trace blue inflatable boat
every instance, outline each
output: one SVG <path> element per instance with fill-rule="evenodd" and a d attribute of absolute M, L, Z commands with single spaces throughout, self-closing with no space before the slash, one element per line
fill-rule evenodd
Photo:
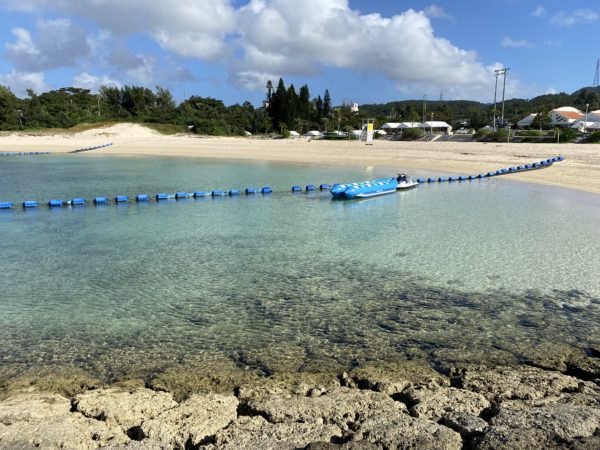
<path fill-rule="evenodd" d="M 398 186 L 398 182 L 396 178 L 385 178 L 375 180 L 343 184 L 335 184 L 330 191 L 333 196 L 337 198 L 344 198 L 348 199 L 361 198 L 365 198 L 392 193 L 396 192 Z"/>

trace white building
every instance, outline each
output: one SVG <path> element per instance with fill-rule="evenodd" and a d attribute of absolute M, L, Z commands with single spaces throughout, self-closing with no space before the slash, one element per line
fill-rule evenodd
<path fill-rule="evenodd" d="M 577 109 L 572 107 L 562 107 L 560 108 L 556 108 L 549 112 L 550 121 L 552 126 L 573 127 L 571 126 L 580 121 L 585 121 L 585 113 L 584 113 Z M 517 125 L 522 128 L 531 126 L 539 113 L 533 113 L 517 122 Z M 593 113 L 588 113 L 588 122 L 590 114 L 595 114 Z"/>

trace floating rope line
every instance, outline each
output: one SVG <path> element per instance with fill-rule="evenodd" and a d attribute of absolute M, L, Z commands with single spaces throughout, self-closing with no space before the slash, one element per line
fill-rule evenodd
<path fill-rule="evenodd" d="M 0 156 L 25 156 L 40 155 L 44 155 L 51 154 L 51 152 L 0 152 Z"/>
<path fill-rule="evenodd" d="M 271 187 L 265 186 L 259 189 L 250 186 L 243 191 L 238 189 L 187 192 L 188 191 L 180 191 L 173 193 L 159 193 L 152 196 L 145 194 L 138 194 L 131 200 L 137 203 L 148 203 L 152 201 L 158 202 L 171 200 L 198 199 L 209 197 L 234 197 L 239 196 L 243 193 L 247 196 L 260 194 L 267 195 L 274 192 Z M 422 178 L 416 179 L 420 183 L 433 183 L 470 181 L 523 172 L 549 167 L 554 163 L 565 160 L 564 156 L 560 155 L 555 157 L 530 164 L 522 165 L 476 175 Z M 41 203 L 37 201 L 25 201 L 21 203 L 23 209 L 33 209 L 43 206 L 52 208 L 85 206 L 89 204 L 99 205 L 116 204 L 130 204 L 130 198 L 125 195 L 118 195 L 111 199 L 104 197 L 96 197 L 89 201 L 84 198 L 80 197 L 65 201 L 61 199 L 52 199 L 45 203 Z M 317 190 L 316 185 L 310 184 L 304 187 L 297 185 L 293 185 L 290 190 L 294 194 L 303 193 L 311 193 Z M 7 202 L 0 202 L 0 210 L 7 210 L 12 209 L 19 203 Z M 331 189 L 332 185 L 324 183 L 319 185 L 318 191 L 327 191 Z"/>
<path fill-rule="evenodd" d="M 76 153 L 94 150 L 103 148 L 108 147 L 114 145 L 113 143 L 108 143 L 98 146 L 90 147 L 78 149 L 70 152 L 68 153 Z"/>

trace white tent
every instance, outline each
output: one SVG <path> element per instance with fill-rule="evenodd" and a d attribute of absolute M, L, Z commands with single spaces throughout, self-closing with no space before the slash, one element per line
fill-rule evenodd
<path fill-rule="evenodd" d="M 577 121 L 570 127 L 576 129 L 578 129 L 581 133 L 585 130 L 600 130 L 600 121 Z"/>
<path fill-rule="evenodd" d="M 393 130 L 399 130 L 411 128 L 418 128 L 421 124 L 418 122 L 401 122 L 399 123 L 386 123 L 380 127 L 382 128 L 380 129 Z"/>
<path fill-rule="evenodd" d="M 429 130 L 442 131 L 448 134 L 452 131 L 452 127 L 448 124 L 446 122 L 440 121 L 428 121 L 418 125 L 419 128 L 423 128 L 425 131 Z"/>
<path fill-rule="evenodd" d="M 524 127 L 531 126 L 534 120 L 537 115 L 537 113 L 534 113 L 529 115 L 517 122 L 517 126 L 522 127 Z"/>
<path fill-rule="evenodd" d="M 304 136 L 310 137 L 314 137 L 321 136 L 322 134 L 320 131 L 316 130 L 311 130 L 311 131 L 306 132 Z"/>

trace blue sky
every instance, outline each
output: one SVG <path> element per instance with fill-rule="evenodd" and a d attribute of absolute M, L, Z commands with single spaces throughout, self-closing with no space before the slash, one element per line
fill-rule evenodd
<path fill-rule="evenodd" d="M 287 84 L 308 84 L 313 97 L 329 89 L 335 105 L 345 101 L 376 103 L 423 97 L 493 101 L 495 68 L 511 67 L 507 81 L 507 97 L 529 98 L 549 92 L 572 92 L 593 82 L 600 41 L 600 4 L 594 1 L 476 0 L 437 1 L 377 0 L 180 0 L 171 3 L 164 0 L 0 0 L 0 82 L 22 97 L 28 87 L 40 92 L 72 85 L 97 90 L 100 85 L 141 85 L 153 88 L 157 85 L 169 88 L 178 101 L 191 95 L 220 98 L 228 105 L 248 100 L 257 105 L 263 100 L 266 81 L 283 77 Z"/>

